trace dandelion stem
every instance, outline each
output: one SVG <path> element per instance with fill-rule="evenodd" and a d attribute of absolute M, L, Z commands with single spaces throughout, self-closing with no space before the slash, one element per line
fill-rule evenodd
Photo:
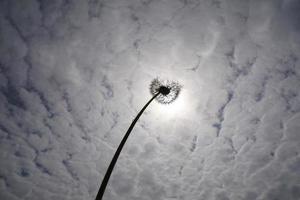
<path fill-rule="evenodd" d="M 153 96 L 144 106 L 135 118 L 131 124 L 124 137 L 123 138 L 116 151 L 106 172 L 100 187 L 95 200 L 102 200 L 104 193 L 110 177 L 114 167 L 121 152 L 124 145 L 125 145 L 126 141 L 130 134 L 134 126 L 147 107 L 160 93 L 159 91 L 158 93 Z"/>

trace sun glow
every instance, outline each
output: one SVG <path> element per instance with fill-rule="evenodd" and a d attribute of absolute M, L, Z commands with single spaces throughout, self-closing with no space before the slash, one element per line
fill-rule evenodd
<path fill-rule="evenodd" d="M 161 120 L 169 120 L 173 118 L 175 118 L 179 116 L 183 117 L 186 114 L 188 106 L 187 103 L 187 98 L 185 90 L 183 89 L 178 97 L 175 101 L 170 104 L 161 104 L 157 102 L 153 102 L 151 110 L 153 110 L 153 116 Z"/>

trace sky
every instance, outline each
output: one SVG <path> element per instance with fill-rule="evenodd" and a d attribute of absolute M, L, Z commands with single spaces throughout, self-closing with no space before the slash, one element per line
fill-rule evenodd
<path fill-rule="evenodd" d="M 183 86 L 178 98 L 171 105 L 163 105 L 153 101 L 135 126 L 118 160 L 102 200 L 296 200 L 300 199 L 300 9 L 300 0 L 49 0 L 0 0 L 0 200 L 94 200 L 107 167 L 119 143 L 136 114 L 151 97 L 149 86 L 152 80 L 158 77 L 165 80 L 177 81 Z"/>

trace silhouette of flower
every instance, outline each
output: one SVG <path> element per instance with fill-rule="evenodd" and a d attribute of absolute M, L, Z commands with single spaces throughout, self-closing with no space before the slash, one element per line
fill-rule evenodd
<path fill-rule="evenodd" d="M 99 189 L 96 198 L 96 200 L 102 200 L 104 193 L 112 172 L 120 154 L 134 126 L 147 107 L 154 99 L 154 98 L 160 103 L 164 104 L 168 104 L 174 101 L 177 97 L 178 96 L 182 86 L 175 82 L 167 80 L 161 80 L 157 78 L 151 82 L 150 87 L 150 91 L 153 96 L 144 106 L 140 111 L 132 122 L 130 126 L 125 134 L 114 155 L 106 172 Z"/>
<path fill-rule="evenodd" d="M 168 80 L 162 80 L 158 78 L 156 78 L 151 82 L 150 87 L 150 92 L 153 96 L 157 94 L 157 93 L 161 93 L 156 97 L 156 100 L 160 103 L 165 104 L 169 104 L 173 102 L 178 96 L 182 87 L 182 86 L 177 83 L 179 82 L 176 82 Z"/>

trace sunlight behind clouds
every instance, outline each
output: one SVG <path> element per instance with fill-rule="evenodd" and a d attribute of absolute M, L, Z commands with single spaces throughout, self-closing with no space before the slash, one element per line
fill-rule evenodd
<path fill-rule="evenodd" d="M 177 99 L 172 104 L 161 104 L 154 100 L 145 111 L 134 128 L 118 160 L 103 200 L 252 200 L 256 199 L 271 200 L 277 199 L 292 200 L 300 199 L 300 172 L 299 167 L 300 137 L 299 133 L 300 93 L 300 0 L 87 0 L 70 1 L 64 0 L 45 1 L 41 0 L 0 0 L 0 159 L 4 161 L 0 165 L 0 200 L 58 200 L 78 199 L 93 200 L 115 150 L 135 116 L 152 97 L 149 88 L 152 80 L 158 78 L 177 82 L 183 86 Z"/>

